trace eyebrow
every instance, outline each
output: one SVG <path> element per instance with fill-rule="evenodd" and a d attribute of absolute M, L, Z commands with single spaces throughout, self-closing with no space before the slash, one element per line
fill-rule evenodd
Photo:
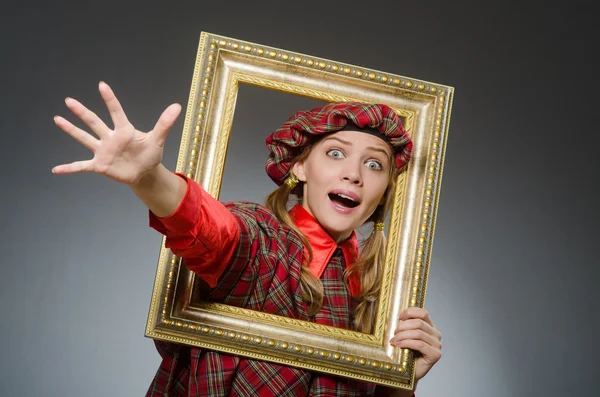
<path fill-rule="evenodd" d="M 328 137 L 324 139 L 324 141 L 329 140 L 336 140 L 343 144 L 347 145 L 352 146 L 352 142 L 346 141 L 334 136 L 330 137 Z M 388 158 L 388 154 L 384 149 L 377 147 L 371 146 L 367 146 L 366 149 L 368 149 L 379 152 L 383 153 L 385 155 L 386 159 Z"/>

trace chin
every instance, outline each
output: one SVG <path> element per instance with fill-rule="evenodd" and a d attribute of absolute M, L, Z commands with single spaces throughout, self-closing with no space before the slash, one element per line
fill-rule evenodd
<path fill-rule="evenodd" d="M 344 238 L 350 236 L 352 232 L 362 224 L 359 218 L 362 216 L 362 211 L 358 208 L 350 211 L 352 213 L 344 214 L 339 212 L 332 207 L 330 200 L 327 200 L 320 208 L 316 209 L 315 218 L 323 228 L 332 238 L 337 239 L 336 236 L 344 236 Z"/>
<path fill-rule="evenodd" d="M 344 238 L 348 238 L 355 229 L 354 224 L 350 222 L 346 219 L 342 219 L 337 222 L 334 217 L 331 222 L 327 223 L 320 223 L 323 227 L 328 233 L 331 236 L 335 238 L 335 236 L 344 236 Z"/>

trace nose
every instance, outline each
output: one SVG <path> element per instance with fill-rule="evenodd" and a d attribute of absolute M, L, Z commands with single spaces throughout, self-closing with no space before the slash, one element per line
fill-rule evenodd
<path fill-rule="evenodd" d="M 362 177 L 360 165 L 356 164 L 352 164 L 351 165 L 349 161 L 345 166 L 342 174 L 343 178 L 342 179 L 356 185 L 362 185 Z"/>

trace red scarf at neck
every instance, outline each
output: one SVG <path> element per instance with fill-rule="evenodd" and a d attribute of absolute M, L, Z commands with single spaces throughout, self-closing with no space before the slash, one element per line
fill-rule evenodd
<path fill-rule="evenodd" d="M 300 204 L 296 204 L 289 212 L 295 224 L 298 228 L 307 238 L 311 246 L 313 255 L 311 263 L 309 265 L 309 269 L 314 276 L 319 280 L 334 252 L 338 246 L 333 239 L 311 215 Z M 339 245 L 343 253 L 347 267 L 355 263 L 358 257 L 358 241 L 354 230 L 350 237 Z M 360 282 L 357 272 L 353 272 L 348 279 L 350 292 L 355 297 L 360 291 Z M 304 253 L 308 258 L 308 251 L 305 246 Z"/>

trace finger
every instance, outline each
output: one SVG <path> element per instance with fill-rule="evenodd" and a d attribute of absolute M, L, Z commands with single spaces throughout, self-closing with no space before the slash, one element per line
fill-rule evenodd
<path fill-rule="evenodd" d="M 442 346 L 441 341 L 432 335 L 421 330 L 411 330 L 407 331 L 403 331 L 398 333 L 390 340 L 390 344 L 398 346 L 403 340 L 420 340 L 437 349 L 441 349 Z"/>
<path fill-rule="evenodd" d="M 85 146 L 89 149 L 95 152 L 96 148 L 100 145 L 100 141 L 88 133 L 75 126 L 67 120 L 59 116 L 55 116 L 54 121 L 56 125 L 80 143 Z"/>
<path fill-rule="evenodd" d="M 433 347 L 419 340 L 408 339 L 400 342 L 399 347 L 403 349 L 410 349 L 414 351 L 418 357 L 416 361 L 415 372 L 415 381 L 423 378 L 440 359 L 442 355 L 441 350 Z"/>
<path fill-rule="evenodd" d="M 399 342 L 399 348 L 405 348 L 413 350 L 421 354 L 421 357 L 427 362 L 432 365 L 440 359 L 442 354 L 440 349 L 438 349 L 420 340 L 409 339 Z"/>
<path fill-rule="evenodd" d="M 72 98 L 66 98 L 65 102 L 68 108 L 87 125 L 101 138 L 107 135 L 110 130 L 100 118 L 96 114 L 89 110 L 82 104 L 78 101 Z"/>
<path fill-rule="evenodd" d="M 416 307 L 409 307 L 401 312 L 399 316 L 399 320 L 406 320 L 411 318 L 415 318 L 422 319 L 433 327 L 435 327 L 431 319 L 427 310 L 422 308 Z"/>
<path fill-rule="evenodd" d="M 421 319 L 410 319 L 401 322 L 395 329 L 394 334 L 398 334 L 400 332 L 405 331 L 416 330 L 420 330 L 429 334 L 441 341 L 441 333 L 434 327 L 427 323 Z"/>
<path fill-rule="evenodd" d="M 166 108 L 160 117 L 156 124 L 154 128 L 150 133 L 155 136 L 156 141 L 159 146 L 163 146 L 168 132 L 175 122 L 181 111 L 181 105 L 175 103 Z"/>
<path fill-rule="evenodd" d="M 120 103 L 112 90 L 109 85 L 104 82 L 99 82 L 99 91 L 107 107 L 115 128 L 115 129 L 129 125 L 129 121 Z"/>
<path fill-rule="evenodd" d="M 93 168 L 92 167 L 92 160 L 86 160 L 84 161 L 79 161 L 68 164 L 59 165 L 52 168 L 52 172 L 56 174 L 69 174 L 83 172 L 92 172 Z"/>

